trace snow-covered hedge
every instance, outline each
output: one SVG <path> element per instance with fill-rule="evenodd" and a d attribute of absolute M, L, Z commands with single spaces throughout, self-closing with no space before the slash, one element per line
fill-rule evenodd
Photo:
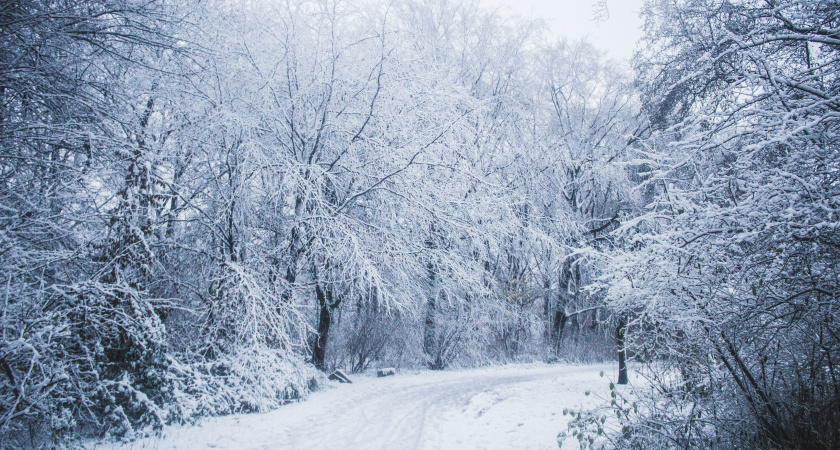
<path fill-rule="evenodd" d="M 324 383 L 324 374 L 298 357 L 291 357 L 284 352 L 266 348 L 240 348 L 213 361 L 186 364 L 171 360 L 169 376 L 172 382 L 172 402 L 166 406 L 171 421 L 187 422 L 196 417 L 228 414 L 238 412 L 264 412 L 289 402 L 301 399 Z"/>

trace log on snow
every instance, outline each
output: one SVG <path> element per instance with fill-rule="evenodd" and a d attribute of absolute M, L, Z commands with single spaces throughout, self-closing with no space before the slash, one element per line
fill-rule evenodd
<path fill-rule="evenodd" d="M 339 370 L 335 370 L 333 373 L 328 376 L 328 379 L 331 380 L 338 381 L 342 383 L 352 383 L 352 382 L 343 371 Z"/>
<path fill-rule="evenodd" d="M 395 368 L 382 368 L 376 370 L 377 377 L 384 377 L 394 375 L 396 374 Z"/>

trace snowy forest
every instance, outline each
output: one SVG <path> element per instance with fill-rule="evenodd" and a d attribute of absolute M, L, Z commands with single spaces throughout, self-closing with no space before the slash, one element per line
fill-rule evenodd
<path fill-rule="evenodd" d="M 607 448 L 691 448 L 840 449 L 840 0 L 645 0 L 643 40 L 627 68 L 586 43 L 552 38 L 543 23 L 494 10 L 474 0 L 1 0 L 0 14 L 0 447 L 72 448 L 87 437 L 132 439 L 174 423 L 190 423 L 202 417 L 271 410 L 316 390 L 336 367 L 352 374 L 378 367 L 452 369 L 519 361 L 616 362 L 626 383 L 628 362 L 651 373 L 649 387 L 630 403 L 615 399 L 607 408 L 620 424 L 610 433 L 596 414 L 577 414 L 578 433 Z"/>

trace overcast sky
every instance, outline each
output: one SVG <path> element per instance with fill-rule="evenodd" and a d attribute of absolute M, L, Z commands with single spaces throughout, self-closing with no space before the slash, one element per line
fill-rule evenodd
<path fill-rule="evenodd" d="M 638 15 L 644 0 L 608 0 L 609 19 L 597 24 L 593 19 L 593 5 L 596 0 L 480 0 L 488 7 L 500 6 L 508 9 L 519 15 L 542 18 L 549 24 L 552 33 L 574 39 L 586 38 L 590 43 L 608 52 L 610 57 L 629 59 L 642 32 L 642 22 Z"/>

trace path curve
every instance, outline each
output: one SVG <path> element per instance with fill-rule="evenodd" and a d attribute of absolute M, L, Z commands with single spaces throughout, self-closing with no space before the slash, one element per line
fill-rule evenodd
<path fill-rule="evenodd" d="M 167 427 L 163 436 L 139 441 L 121 448 L 222 449 L 510 449 L 557 449 L 556 434 L 566 428 L 568 418 L 561 413 L 566 408 L 592 407 L 608 395 L 608 379 L 598 376 L 601 371 L 614 378 L 614 365 L 559 365 L 527 364 L 459 371 L 400 373 L 391 377 L 352 376 L 353 384 L 338 385 L 312 394 L 307 401 L 287 405 L 269 413 L 227 416 L 207 419 L 192 427 Z M 577 447 L 564 444 L 564 449 Z"/>

